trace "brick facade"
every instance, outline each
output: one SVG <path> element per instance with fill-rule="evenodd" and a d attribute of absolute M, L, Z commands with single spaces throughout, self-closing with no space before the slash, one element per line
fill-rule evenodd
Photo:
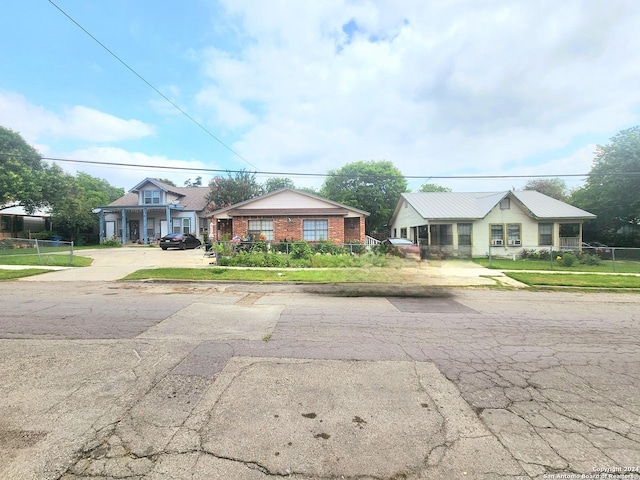
<path fill-rule="evenodd" d="M 338 244 L 347 243 L 354 241 L 365 243 L 365 224 L 364 217 L 354 218 L 334 217 L 278 216 L 263 217 L 237 217 L 219 222 L 214 219 L 212 226 L 212 239 L 221 240 L 226 235 L 243 237 L 247 236 L 249 220 L 273 220 L 273 240 L 277 242 L 287 241 L 291 242 L 303 240 L 303 219 L 313 219 L 328 220 L 328 240 Z"/>

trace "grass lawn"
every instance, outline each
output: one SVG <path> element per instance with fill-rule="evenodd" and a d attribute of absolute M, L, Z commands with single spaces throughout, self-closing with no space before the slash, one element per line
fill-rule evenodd
<path fill-rule="evenodd" d="M 11 280 L 24 277 L 36 275 L 44 273 L 50 272 L 50 270 L 44 269 L 39 269 L 35 268 L 33 269 L 9 270 L 0 269 L 0 281 L 5 280 Z"/>
<path fill-rule="evenodd" d="M 609 260 L 604 260 L 598 265 L 584 265 L 577 262 L 570 267 L 563 266 L 560 262 L 555 261 L 551 264 L 549 260 L 521 259 L 514 260 L 501 258 L 493 258 L 489 268 L 489 258 L 474 258 L 473 262 L 488 268 L 503 270 L 537 270 L 560 271 L 567 271 L 603 273 L 609 273 L 613 272 L 620 273 L 640 273 L 640 262 L 615 260 L 615 270 L 613 262 Z"/>
<path fill-rule="evenodd" d="M 247 281 L 262 282 L 318 282 L 341 283 L 393 283 L 393 279 L 397 282 L 397 270 L 379 267 L 365 268 L 308 269 L 293 270 L 289 269 L 257 269 L 215 268 L 163 268 L 139 270 L 127 276 L 123 280 L 169 279 L 199 281 L 211 280 Z"/>
<path fill-rule="evenodd" d="M 41 265 L 52 266 L 66 266 L 83 267 L 91 265 L 93 259 L 74 255 L 73 258 L 73 262 L 70 266 L 68 251 L 67 254 L 44 254 L 40 257 L 36 254 L 22 254 L 0 255 L 0 265 L 30 265 L 37 266 Z"/>
<path fill-rule="evenodd" d="M 505 272 L 506 275 L 516 280 L 531 286 L 558 286 L 608 288 L 636 288 L 640 289 L 640 276 L 620 275 L 576 274 L 543 273 L 521 272 Z"/>

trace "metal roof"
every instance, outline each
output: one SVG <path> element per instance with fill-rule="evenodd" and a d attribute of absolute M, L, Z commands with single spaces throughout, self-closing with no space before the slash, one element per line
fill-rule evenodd
<path fill-rule="evenodd" d="M 510 195 L 536 218 L 595 218 L 595 215 L 563 202 L 535 191 L 504 191 L 502 192 L 441 192 L 403 193 L 401 200 L 406 200 L 424 219 L 478 219 L 483 218 L 504 198 Z"/>

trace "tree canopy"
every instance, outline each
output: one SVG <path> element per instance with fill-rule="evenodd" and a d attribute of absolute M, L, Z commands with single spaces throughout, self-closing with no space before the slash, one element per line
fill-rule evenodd
<path fill-rule="evenodd" d="M 530 180 L 525 184 L 524 189 L 525 190 L 537 191 L 541 193 L 561 201 L 567 201 L 569 197 L 567 185 L 565 181 L 559 178 L 541 178 Z"/>
<path fill-rule="evenodd" d="M 0 208 L 10 202 L 16 202 L 23 206 L 28 213 L 32 213 L 37 208 L 47 203 L 42 190 L 44 166 L 41 160 L 41 155 L 17 133 L 9 129 L 0 126 Z"/>
<path fill-rule="evenodd" d="M 420 187 L 419 192 L 424 192 L 422 193 L 431 192 L 451 192 L 450 188 L 431 183 L 425 183 Z"/>
<path fill-rule="evenodd" d="M 382 232 L 386 230 L 387 223 L 391 216 L 401 193 L 407 192 L 407 182 L 400 170 L 389 161 L 359 161 L 348 164 L 337 170 L 329 171 L 321 189 L 321 195 L 331 200 L 369 212 L 370 216 L 366 220 L 366 232 Z"/>
<path fill-rule="evenodd" d="M 241 170 L 233 175 L 227 171 L 227 177 L 214 177 L 209 184 L 210 191 L 207 198 L 213 209 L 218 209 L 237 203 L 254 198 L 263 194 L 263 187 L 256 180 L 256 176 L 254 172 L 249 172 L 245 170 Z"/>
<path fill-rule="evenodd" d="M 596 219 L 585 224 L 585 236 L 589 238 L 600 239 L 611 244 L 631 246 L 640 245 L 638 230 L 640 226 L 640 157 L 640 125 L 621 131 L 610 139 L 610 143 L 603 146 L 598 144 L 592 168 L 584 186 L 573 193 L 572 200 L 575 205 L 597 215 Z"/>
<path fill-rule="evenodd" d="M 267 180 L 264 184 L 263 188 L 265 193 L 269 193 L 283 188 L 289 188 L 294 189 L 296 188 L 294 182 L 290 178 L 284 177 L 272 177 Z"/>

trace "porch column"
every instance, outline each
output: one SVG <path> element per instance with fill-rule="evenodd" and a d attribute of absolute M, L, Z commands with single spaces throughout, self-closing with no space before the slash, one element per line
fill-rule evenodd
<path fill-rule="evenodd" d="M 143 244 L 148 244 L 148 230 L 147 226 L 148 216 L 147 208 L 143 208 Z"/>
<path fill-rule="evenodd" d="M 168 204 L 166 207 L 166 212 L 167 230 L 167 234 L 172 233 L 171 218 L 171 212 L 170 207 Z"/>
<path fill-rule="evenodd" d="M 105 218 L 105 214 L 104 210 L 101 210 L 99 216 L 99 243 L 101 244 L 104 242 L 106 234 Z"/>
<path fill-rule="evenodd" d="M 122 208 L 122 214 L 121 212 L 122 220 L 122 236 L 121 241 L 123 245 L 125 245 L 127 240 L 126 241 L 127 227 L 126 210 Z"/>

